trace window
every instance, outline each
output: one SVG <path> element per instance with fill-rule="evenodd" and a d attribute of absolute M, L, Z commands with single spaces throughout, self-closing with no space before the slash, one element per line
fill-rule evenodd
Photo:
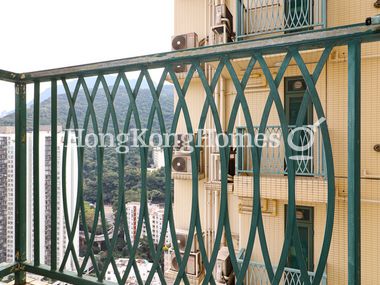
<path fill-rule="evenodd" d="M 303 77 L 289 77 L 285 79 L 285 100 L 284 98 L 285 106 L 285 111 L 288 122 L 290 128 L 294 128 L 297 122 L 298 115 L 303 101 L 306 90 L 307 90 L 305 81 L 304 81 Z M 311 175 L 313 171 L 312 170 L 312 166 L 313 160 L 309 158 L 313 157 L 312 148 L 309 148 L 296 152 L 297 156 L 305 157 L 305 160 L 298 160 L 296 167 L 296 174 L 301 175 Z M 313 124 L 313 106 L 311 100 L 310 101 L 308 106 L 306 115 L 303 121 L 302 125 L 308 126 Z M 305 130 L 301 130 L 296 134 L 300 136 L 300 141 L 297 145 L 302 148 L 302 140 L 305 147 L 311 140 L 309 132 Z"/>
<path fill-rule="evenodd" d="M 300 206 L 296 208 L 296 215 L 299 234 L 300 236 L 302 252 L 305 259 L 308 271 L 314 271 L 314 208 Z M 288 254 L 287 267 L 296 269 L 300 269 L 297 259 L 294 245 L 292 244 L 289 250 Z M 285 224 L 286 226 L 287 212 L 287 204 L 285 207 Z"/>

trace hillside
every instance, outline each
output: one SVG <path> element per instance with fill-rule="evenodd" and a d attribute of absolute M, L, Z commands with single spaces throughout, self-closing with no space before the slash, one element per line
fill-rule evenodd
<path fill-rule="evenodd" d="M 104 149 L 104 156 L 103 187 L 104 203 L 110 204 L 117 200 L 118 186 L 118 164 L 117 155 L 115 149 Z M 140 157 L 137 149 L 131 149 L 126 156 L 125 163 L 125 183 L 124 187 L 126 195 L 126 201 L 138 200 L 140 188 Z M 94 204 L 96 200 L 96 195 L 97 179 L 96 175 L 97 163 L 95 149 L 86 149 L 84 157 L 84 167 L 83 171 L 84 183 L 84 199 Z M 162 202 L 164 198 L 164 174 L 162 170 L 149 174 L 147 187 L 153 201 L 158 202 Z M 153 101 L 150 91 L 147 89 L 142 89 L 137 96 L 136 103 L 143 129 L 147 126 L 147 122 Z M 165 85 L 160 96 L 160 102 L 166 127 L 170 129 L 173 116 L 173 88 Z M 119 88 L 118 92 L 115 98 L 114 104 L 120 131 L 122 131 L 129 105 L 129 99 L 125 88 Z M 103 125 L 108 103 L 103 89 L 100 89 L 97 94 L 93 103 L 97 121 L 99 132 L 102 132 Z M 79 128 L 83 128 L 83 124 L 88 105 L 84 92 L 80 90 L 75 105 L 76 114 L 78 119 Z M 60 93 L 57 98 L 58 100 L 58 124 L 65 128 L 69 106 L 66 95 Z M 51 112 L 50 111 L 51 98 L 49 97 L 40 104 L 40 125 L 50 125 Z M 0 119 L 0 126 L 10 126 L 14 124 L 14 112 Z M 33 106 L 30 106 L 27 111 L 28 119 L 28 128 L 32 129 L 33 113 Z M 159 131 L 159 124 L 156 116 L 154 121 L 153 128 L 154 131 Z M 112 119 L 110 118 L 109 124 L 107 132 L 113 133 Z M 135 128 L 135 122 L 133 116 L 129 128 Z M 90 120 L 88 128 L 91 133 L 93 127 Z M 151 155 L 149 155 L 149 164 L 152 163 Z M 75 126 L 71 125 L 71 129 Z"/>
<path fill-rule="evenodd" d="M 153 101 L 150 90 L 146 89 L 141 89 L 137 97 L 136 102 L 138 109 L 141 122 L 143 128 L 146 127 L 149 114 Z M 173 88 L 170 86 L 164 86 L 163 90 L 160 96 L 160 102 L 166 126 L 170 126 L 173 116 Z M 115 109 L 120 129 L 123 126 L 129 105 L 129 99 L 125 88 L 119 88 L 119 89 L 114 101 Z M 102 128 L 106 111 L 107 110 L 108 102 L 103 89 L 100 89 L 97 94 L 93 104 L 98 122 L 99 131 Z M 68 101 L 65 94 L 59 94 L 57 98 L 58 104 L 58 124 L 65 128 L 69 107 Z M 88 106 L 86 97 L 83 91 L 80 91 L 75 104 L 76 113 L 80 127 L 83 127 L 83 122 Z M 41 103 L 40 110 L 40 125 L 50 125 L 50 110 L 51 101 L 49 97 Z M 14 112 L 4 117 L 0 118 L 0 126 L 10 126 L 14 124 Z M 28 127 L 31 128 L 32 124 L 33 106 L 28 107 Z M 154 130 L 158 130 L 159 127 L 157 118 L 156 118 L 153 126 Z M 131 127 L 135 128 L 135 123 L 133 118 L 131 121 Z M 90 123 L 90 128 L 92 127 Z"/>

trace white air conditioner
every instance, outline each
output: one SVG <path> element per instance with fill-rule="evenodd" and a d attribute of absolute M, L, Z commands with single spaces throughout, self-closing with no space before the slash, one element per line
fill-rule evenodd
<path fill-rule="evenodd" d="M 223 34 L 224 30 L 223 26 L 226 25 L 228 34 L 231 35 L 233 32 L 233 17 L 231 13 L 226 4 L 221 4 L 216 6 L 215 7 L 215 25 L 213 29 L 219 34 Z"/>
<path fill-rule="evenodd" d="M 223 247 L 219 250 L 216 263 L 216 281 L 222 284 L 227 284 L 232 272 L 232 266 L 228 248 L 227 247 Z"/>
<path fill-rule="evenodd" d="M 172 161 L 172 170 L 174 173 L 187 174 L 192 174 L 192 157 L 190 153 L 176 152 L 173 154 Z M 203 152 L 201 149 L 199 159 L 198 173 L 203 175 L 204 171 L 204 163 Z"/>
<path fill-rule="evenodd" d="M 221 181 L 222 176 L 221 175 L 221 165 L 220 154 L 218 153 L 213 153 L 212 152 L 211 157 L 210 181 L 213 182 L 217 181 Z M 233 176 L 235 175 L 235 153 L 232 149 L 230 152 L 230 156 L 227 167 L 228 167 L 228 180 L 233 180 Z"/>
<path fill-rule="evenodd" d="M 189 34 L 185 34 L 174 36 L 172 39 L 172 50 L 175 51 L 186 49 L 195 48 L 199 46 L 198 35 L 195 33 L 187 33 Z M 180 63 L 173 65 L 173 69 L 175 73 L 180 73 L 187 72 L 188 70 L 188 65 Z"/>
<path fill-rule="evenodd" d="M 211 156 L 211 164 L 210 177 L 210 181 L 220 181 L 221 179 L 221 171 L 220 166 L 221 168 L 220 161 L 220 157 L 219 153 L 212 153 Z"/>
<path fill-rule="evenodd" d="M 202 272 L 202 261 L 200 252 L 199 251 L 195 253 L 190 253 L 186 266 L 186 274 L 198 277 Z M 179 270 L 179 266 L 174 250 L 172 250 L 171 253 L 171 259 L 170 270 L 178 272 Z M 183 259 L 184 253 L 180 253 L 181 255 L 181 259 Z"/>
<path fill-rule="evenodd" d="M 191 161 L 191 157 L 187 154 L 176 154 L 173 156 L 172 163 L 172 168 L 173 172 L 182 173 L 191 173 L 192 168 Z"/>
<path fill-rule="evenodd" d="M 176 238 L 178 245 L 178 247 L 179 251 L 184 252 L 186 248 L 189 238 L 188 231 L 184 230 L 176 230 Z M 199 246 L 198 237 L 195 231 L 191 247 L 191 252 L 195 252 L 199 251 Z M 202 233 L 202 237 L 203 239 L 203 235 Z"/>
<path fill-rule="evenodd" d="M 172 39 L 172 50 L 181 50 L 185 49 L 194 48 L 198 47 L 199 44 L 198 39 L 198 35 L 195 33 L 187 33 L 189 34 L 185 34 L 174 36 Z"/>
<path fill-rule="evenodd" d="M 213 129 L 208 133 L 207 142 L 207 147 L 210 147 L 211 149 L 211 153 L 219 153 L 218 138 L 217 133 L 215 129 Z"/>
<path fill-rule="evenodd" d="M 188 71 L 188 65 L 184 64 L 174 64 L 173 67 L 174 72 L 177 73 L 183 73 Z"/>
<path fill-rule="evenodd" d="M 174 145 L 173 146 L 173 150 L 177 152 L 183 152 L 185 153 L 190 151 L 190 144 L 191 140 L 193 140 L 195 144 L 195 136 L 192 137 L 188 134 L 176 134 L 175 137 Z"/>

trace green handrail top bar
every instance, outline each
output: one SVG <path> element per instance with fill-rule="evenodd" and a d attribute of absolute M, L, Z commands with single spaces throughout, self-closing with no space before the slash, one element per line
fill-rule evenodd
<path fill-rule="evenodd" d="M 380 25 L 367 26 L 364 24 L 357 24 L 326 29 L 311 31 L 295 34 L 283 35 L 269 38 L 238 42 L 213 46 L 208 46 L 192 49 L 141 56 L 95 63 L 75 66 L 24 73 L 15 76 L 27 83 L 35 81 L 47 81 L 58 77 L 73 78 L 79 76 L 94 76 L 100 73 L 105 74 L 114 73 L 118 71 L 134 71 L 143 68 L 159 68 L 174 62 L 188 63 L 196 58 L 209 61 L 215 60 L 224 55 L 229 55 L 231 58 L 249 56 L 254 52 L 258 52 L 263 55 L 287 51 L 289 47 L 296 46 L 301 50 L 305 49 L 325 47 L 327 43 L 334 42 L 334 46 L 344 45 L 353 40 L 358 39 L 362 42 L 370 42 L 376 40 L 380 34 Z M 1 72 L 0 79 L 3 79 Z"/>
<path fill-rule="evenodd" d="M 14 264 L 2 264 L 0 267 L 0 282 L 1 280 L 1 279 L 15 272 L 16 269 L 18 265 L 17 263 L 12 263 Z"/>
<path fill-rule="evenodd" d="M 16 82 L 19 78 L 19 74 L 4 70 L 1 70 L 0 68 L 0 79 L 4 81 L 12 82 L 12 83 Z"/>
<path fill-rule="evenodd" d="M 72 272 L 66 271 L 51 271 L 50 267 L 45 265 L 35 266 L 29 263 L 24 263 L 25 269 L 30 273 L 42 276 L 53 279 L 53 280 L 57 280 L 71 284 L 76 284 L 80 283 L 82 285 L 115 285 L 115 283 L 105 280 L 101 281 L 101 282 L 94 277 L 83 275 L 79 277 L 78 275 Z"/>

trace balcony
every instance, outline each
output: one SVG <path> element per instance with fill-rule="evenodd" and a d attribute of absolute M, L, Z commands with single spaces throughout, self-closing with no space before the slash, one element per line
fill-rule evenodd
<path fill-rule="evenodd" d="M 251 261 L 248 268 L 245 279 L 245 284 L 251 284 L 270 285 L 271 283 L 268 276 L 265 264 Z M 301 270 L 297 269 L 285 267 L 283 273 L 281 280 L 278 284 L 285 285 L 295 285 L 304 284 L 301 276 Z M 243 264 L 244 252 L 246 251 L 243 249 L 238 252 L 238 262 L 240 266 Z M 327 276 L 324 272 L 320 285 L 327 285 Z M 309 279 L 312 284 L 315 276 L 315 272 L 308 272 Z M 274 271 L 278 268 L 274 265 L 273 269 Z"/>
<path fill-rule="evenodd" d="M 238 19 L 237 32 L 237 38 L 242 39 L 251 38 L 252 36 L 281 33 L 289 33 L 312 30 L 316 28 L 326 28 L 326 0 L 237 0 L 237 15 Z"/>
<path fill-rule="evenodd" d="M 81 219 L 86 226 L 83 168 L 86 146 L 77 147 L 70 153 L 68 133 L 58 138 L 58 118 L 63 110 L 58 107 L 58 83 L 62 83 L 64 91 L 59 98 L 69 105 L 64 120 L 67 130 L 71 125 L 77 130 L 84 130 L 83 137 L 91 130 L 97 135 L 111 128 L 114 135 L 129 131 L 130 123 L 134 121 L 138 130 L 145 128 L 152 132 L 154 119 L 158 117 L 158 130 L 162 135 L 176 133 L 180 116 L 189 135 L 205 127 L 208 117 L 213 119 L 217 134 L 233 133 L 239 107 L 246 118 L 246 129 L 252 132 L 259 129 L 253 126 L 244 91 L 255 64 L 259 62 L 270 89 L 265 99 L 267 111 L 274 105 L 281 120 L 281 126 L 264 126 L 265 131 L 282 135 L 279 129 L 292 131 L 294 127 L 287 124 L 278 89 L 292 58 L 308 86 L 302 100 L 311 100 L 318 120 L 327 119 L 316 88 L 317 81 L 334 46 L 349 46 L 348 67 L 348 114 L 349 120 L 348 193 L 349 276 L 360 282 L 360 227 L 360 167 L 353 167 L 360 162 L 360 77 L 360 48 L 362 43 L 380 40 L 380 34 L 375 28 L 356 25 L 295 35 L 291 34 L 280 37 L 201 48 L 21 74 L 0 70 L 0 80 L 14 83 L 15 113 L 15 170 L 14 259 L 9 263 L 0 265 L 0 278 L 14 274 L 16 285 L 26 285 L 28 273 L 71 284 L 85 285 L 113 284 L 105 278 L 109 269 L 118 284 L 125 284 L 133 274 L 135 284 L 151 284 L 157 277 L 162 284 L 168 284 L 161 259 L 167 249 L 165 244 L 166 232 L 162 231 L 158 244 L 154 246 L 148 210 L 148 186 L 147 179 L 148 157 L 147 144 L 150 138 L 146 136 L 138 146 L 139 167 L 140 191 L 133 192 L 140 197 L 139 217 L 136 222 L 136 236 L 130 233 L 126 216 L 125 193 L 134 191 L 125 182 L 125 163 L 129 154 L 116 152 L 113 165 L 104 163 L 104 149 L 97 145 L 92 148 L 94 154 L 86 162 L 95 166 L 91 187 L 95 194 L 94 218 L 91 222 L 92 228 L 102 227 L 107 251 L 98 260 L 92 248 L 96 238 L 96 231 L 83 226 L 83 235 L 87 249 L 80 257 L 74 241 Z M 202 218 L 200 213 L 199 168 L 200 147 L 196 147 L 186 165 L 193 179 L 182 184 L 192 184 L 191 196 L 184 196 L 180 188 L 172 189 L 172 170 L 173 140 L 165 150 L 164 216 L 162 228 L 169 228 L 172 237 L 171 258 L 175 259 L 173 284 L 192 284 L 193 279 L 198 279 L 196 284 L 215 284 L 214 269 L 217 265 L 218 251 L 224 242 L 228 244 L 228 250 L 237 284 L 243 284 L 248 272 L 259 271 L 274 271 L 271 267 L 255 265 L 236 255 L 228 215 L 235 214 L 228 210 L 227 159 L 232 142 L 220 148 L 221 160 L 221 190 L 216 203 L 220 200 L 219 215 L 214 219 L 215 230 L 206 245 L 203 241 Z M 321 253 L 316 256 L 319 261 L 314 273 L 277 267 L 283 277 L 314 285 L 325 282 L 325 271 L 333 233 L 335 206 L 335 180 L 332 148 L 327 121 L 323 121 L 316 133 L 318 149 L 301 155 L 313 155 L 312 163 L 283 163 L 290 160 L 290 154 L 263 149 L 263 172 L 283 174 L 290 191 L 285 191 L 290 228 L 284 236 L 287 245 L 298 235 L 295 229 L 296 213 L 294 180 L 297 175 L 325 175 L 327 205 L 324 211 L 324 231 L 320 235 Z M 229 73 L 236 91 L 231 100 L 231 108 L 228 112 L 228 128 L 224 129 L 220 121 L 220 115 L 214 95 L 222 71 Z M 103 176 L 113 166 L 117 173 L 113 180 L 121 182 L 115 187 L 115 219 L 112 226 L 113 233 L 107 231 Z M 51 87 L 49 114 L 51 148 L 40 150 L 41 82 Z M 192 209 L 185 244 L 178 244 L 173 207 L 173 193 Z M 167 128 L 162 113 L 163 105 L 160 101 L 168 74 L 175 90 L 176 102 L 172 125 Z M 244 229 L 251 233 L 259 232 L 261 242 L 266 239 L 261 230 L 260 185 L 255 185 L 244 190 L 256 193 L 252 200 L 252 223 Z M 144 227 L 148 238 L 144 244 L 148 249 L 151 261 L 144 272 L 139 272 L 137 255 Z M 115 252 L 118 246 L 116 238 L 120 232 L 126 237 L 126 249 L 130 258 L 125 261 L 126 268 L 117 268 Z M 189 113 L 189 88 L 195 69 L 199 77 L 192 110 L 202 110 L 195 125 Z M 300 50 L 312 50 L 317 48 L 323 49 L 322 55 L 311 72 L 300 55 Z M 285 57 L 273 76 L 263 55 L 285 53 Z M 249 159 L 249 151 L 243 147 L 238 162 L 240 173 L 254 169 Z M 233 67 L 232 60 L 250 57 L 250 62 L 240 79 Z M 190 66 L 182 86 L 173 68 L 176 63 Z M 148 107 L 139 101 L 141 95 L 139 91 L 144 79 L 152 104 Z M 123 89 L 130 105 L 125 109 L 118 109 L 117 100 L 119 87 Z M 95 100 L 101 96 L 105 101 L 101 122 L 94 110 Z M 250 257 L 257 237 L 248 236 L 246 254 Z M 207 75 L 201 65 L 217 61 L 219 66 Z M 291 21 L 295 26 L 283 25 L 282 29 L 297 30 L 306 20 Z M 46 152 L 48 169 L 40 172 L 42 152 Z M 28 109 L 27 90 L 32 90 L 33 105 L 32 109 Z M 279 264 L 284 264 L 289 248 L 283 247 Z M 68 242 L 62 252 L 58 253 L 57 244 L 65 238 Z M 267 248 L 261 247 L 264 260 L 272 259 Z M 28 210 L 31 202 L 35 205 L 46 203 L 46 209 L 35 206 L 32 212 Z M 302 122 L 306 110 L 301 108 L 296 122 Z M 150 73 L 153 69 L 161 75 L 155 83 Z M 126 76 L 130 73 L 138 72 L 138 78 L 134 82 Z M 115 79 L 111 88 L 106 79 L 106 75 L 113 75 Z M 86 108 L 78 112 L 79 95 Z M 307 143 L 311 137 L 301 134 L 301 144 Z M 79 160 L 77 169 L 69 162 L 70 158 Z M 49 243 L 41 247 L 40 239 L 45 235 Z M 94 271 L 89 275 L 85 274 L 91 261 Z M 64 225 L 66 232 L 58 236 L 58 228 Z M 58 144 L 62 144 L 62 166 L 60 160 Z M 144 118 L 139 117 L 145 107 L 149 109 Z M 270 284 L 281 284 L 281 280 L 270 280 Z M 42 177 L 50 182 L 40 186 Z M 32 124 L 33 132 L 27 132 L 28 124 Z M 295 242 L 296 249 L 302 252 L 300 244 Z M 34 117 L 28 117 L 27 110 L 32 111 Z M 117 120 L 117 113 L 121 113 L 123 120 Z M 257 31 L 266 32 L 274 28 L 261 29 Z M 79 133 L 73 143 L 79 144 Z M 267 120 L 269 115 L 264 112 L 263 119 Z M 117 145 L 125 148 L 125 141 Z M 72 177 L 77 174 L 78 184 Z M 27 191 L 33 186 L 33 194 Z M 43 261 L 42 250 L 47 258 Z M 245 34 L 253 32 L 250 27 Z M 46 225 L 40 222 L 45 217 Z M 68 86 L 72 79 L 74 86 Z M 82 114 L 82 121 L 76 117 Z M 284 140 L 285 147 L 290 143 Z M 69 192 L 68 185 L 74 190 Z M 245 133 L 245 127 L 239 131 Z"/>
<path fill-rule="evenodd" d="M 325 177 L 324 152 L 320 127 L 306 126 L 301 126 L 299 137 L 299 147 L 302 151 L 296 151 L 291 158 L 294 162 L 295 166 L 295 171 L 297 176 L 315 177 Z M 288 168 L 285 160 L 284 139 L 282 132 L 281 126 L 267 126 L 264 134 L 261 134 L 261 138 L 258 137 L 259 131 L 259 127 L 254 125 L 255 137 L 259 139 L 266 138 L 266 141 L 255 142 L 261 152 L 261 156 L 260 175 L 288 175 Z M 248 144 L 253 145 L 247 141 L 247 131 L 246 127 L 239 127 L 237 130 L 237 137 L 242 138 L 242 142 L 238 144 L 237 150 L 236 171 L 236 175 L 253 175 L 252 148 L 246 145 Z M 290 125 L 288 129 L 292 137 L 296 137 L 295 126 Z M 277 142 L 270 142 L 271 138 L 275 138 Z"/>

